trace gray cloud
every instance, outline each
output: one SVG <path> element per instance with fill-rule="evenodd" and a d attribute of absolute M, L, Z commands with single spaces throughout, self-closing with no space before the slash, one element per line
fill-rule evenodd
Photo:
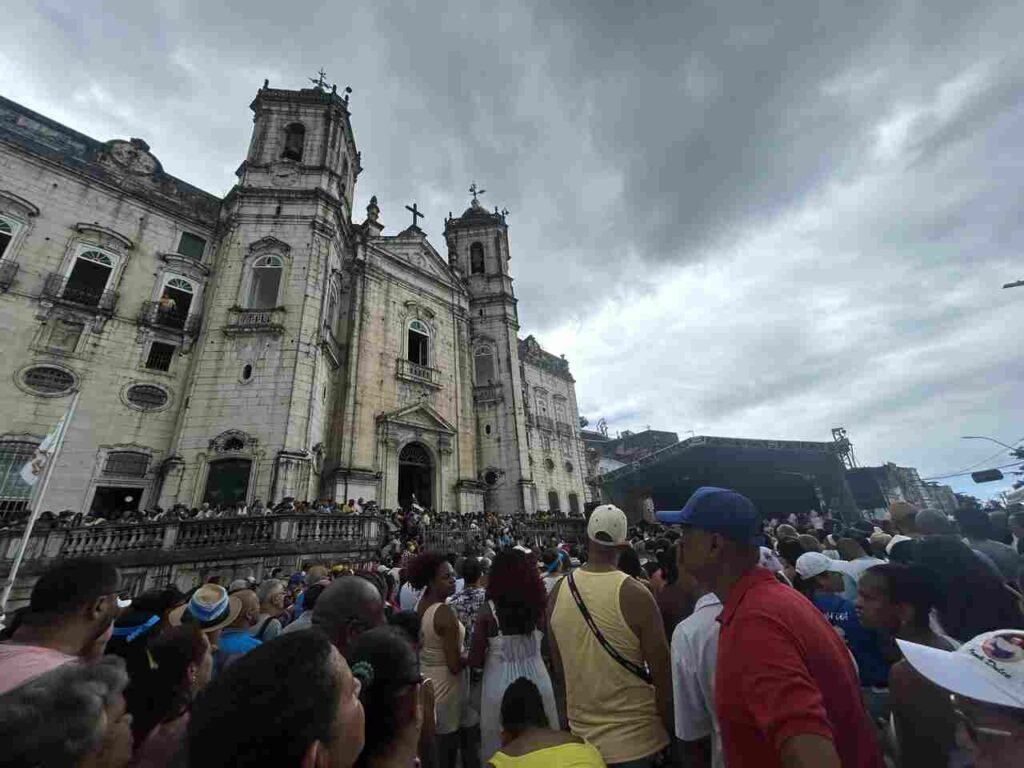
<path fill-rule="evenodd" d="M 1024 84 L 1019 37 L 1024 11 L 1018 4 L 848 3 L 813 9 L 796 1 L 752 9 L 748 3 L 572 3 L 464 4 L 444 10 L 429 4 L 204 3 L 189 1 L 42 3 L 8 10 L 9 43 L 0 54 L 0 91 L 97 138 L 143 136 L 171 172 L 218 193 L 226 192 L 249 141 L 248 103 L 265 76 L 281 87 L 298 87 L 322 65 L 339 85 L 353 85 L 352 114 L 365 168 L 357 189 L 357 205 L 377 193 L 389 230 L 405 227 L 404 204 L 416 200 L 429 215 L 424 227 L 439 248 L 444 214 L 465 208 L 470 180 L 488 188 L 484 203 L 509 207 L 515 275 L 524 330 L 571 358 L 583 409 L 621 429 L 650 425 L 725 434 L 822 439 L 840 422 L 850 430 L 862 460 L 916 463 L 926 474 L 962 467 L 992 452 L 958 438 L 967 431 L 1011 440 L 1024 434 L 1019 402 L 1024 291 L 999 291 L 1001 282 L 1023 276 Z"/>

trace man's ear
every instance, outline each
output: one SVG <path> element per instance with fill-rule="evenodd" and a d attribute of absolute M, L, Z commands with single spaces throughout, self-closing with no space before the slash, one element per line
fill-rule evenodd
<path fill-rule="evenodd" d="M 105 615 L 106 611 L 104 605 L 107 596 L 101 596 L 92 602 L 86 609 L 87 617 L 90 621 L 94 621 Z"/>

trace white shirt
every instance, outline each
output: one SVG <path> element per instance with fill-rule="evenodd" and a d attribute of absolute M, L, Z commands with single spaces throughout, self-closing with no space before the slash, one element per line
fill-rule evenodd
<path fill-rule="evenodd" d="M 408 581 L 401 588 L 399 595 L 399 606 L 401 611 L 411 610 L 415 610 L 417 604 L 424 590 L 415 590 Z"/>
<path fill-rule="evenodd" d="M 671 665 L 676 736 L 683 741 L 693 741 L 712 736 L 712 768 L 723 768 L 724 764 L 719 728 L 714 713 L 714 682 L 720 624 L 717 619 L 722 610 L 721 600 L 713 593 L 708 593 L 698 600 L 692 614 L 676 626 L 671 641 Z"/>

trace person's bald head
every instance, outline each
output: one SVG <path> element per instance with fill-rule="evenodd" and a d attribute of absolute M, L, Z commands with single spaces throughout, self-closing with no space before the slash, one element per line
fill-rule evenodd
<path fill-rule="evenodd" d="M 260 608 L 260 603 L 257 595 L 252 589 L 244 589 L 233 593 L 233 597 L 237 597 L 242 605 L 241 611 L 236 619 L 230 626 L 234 628 L 247 628 L 255 625 L 258 619 Z"/>
<path fill-rule="evenodd" d="M 326 566 L 322 565 L 314 565 L 309 567 L 306 573 L 306 583 L 310 585 L 314 584 L 323 579 L 328 578 L 329 572 Z"/>
<path fill-rule="evenodd" d="M 313 611 L 312 623 L 326 633 L 342 655 L 346 655 L 349 644 L 362 632 L 385 624 L 384 603 L 378 588 L 368 580 L 356 575 L 346 575 L 335 580 L 319 597 Z"/>

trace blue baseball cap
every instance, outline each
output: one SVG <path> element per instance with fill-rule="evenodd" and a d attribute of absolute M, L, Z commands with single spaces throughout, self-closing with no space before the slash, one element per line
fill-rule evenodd
<path fill-rule="evenodd" d="M 656 516 L 659 521 L 666 524 L 688 525 L 722 535 L 734 541 L 755 545 L 761 543 L 762 529 L 762 518 L 751 500 L 743 495 L 733 490 L 709 486 L 697 488 L 682 510 L 657 512 Z"/>

